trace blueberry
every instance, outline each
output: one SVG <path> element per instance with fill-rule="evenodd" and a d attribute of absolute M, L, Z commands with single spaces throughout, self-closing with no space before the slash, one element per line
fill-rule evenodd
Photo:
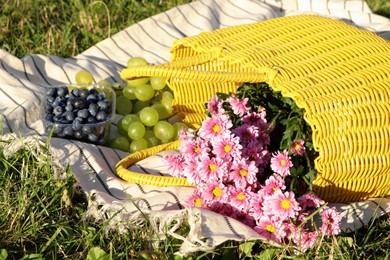
<path fill-rule="evenodd" d="M 89 94 L 91 94 L 96 96 L 100 93 L 94 88 L 92 88 L 89 90 Z"/>
<path fill-rule="evenodd" d="M 99 108 L 97 104 L 93 103 L 91 104 L 90 104 L 88 108 L 89 112 L 92 116 L 96 116 L 96 115 L 98 112 Z"/>
<path fill-rule="evenodd" d="M 66 111 L 73 111 L 74 109 L 75 108 L 71 105 L 66 105 L 65 108 Z"/>
<path fill-rule="evenodd" d="M 91 102 L 89 103 L 96 103 L 97 101 L 97 96 L 92 94 L 90 94 L 87 96 L 87 100 Z"/>
<path fill-rule="evenodd" d="M 57 95 L 57 88 L 51 87 L 53 88 L 48 88 L 46 93 L 48 97 L 56 97 Z"/>
<path fill-rule="evenodd" d="M 108 100 L 101 100 L 103 101 L 98 101 L 97 105 L 102 109 L 106 111 L 108 111 L 111 105 L 111 102 Z"/>
<path fill-rule="evenodd" d="M 67 121 L 74 121 L 76 117 L 76 113 L 72 111 L 69 111 L 65 112 L 65 117 Z"/>
<path fill-rule="evenodd" d="M 83 122 L 83 119 L 78 117 L 76 117 L 72 124 L 73 131 L 74 130 L 76 131 L 81 130 Z"/>
<path fill-rule="evenodd" d="M 47 99 L 48 104 L 49 103 L 53 103 L 54 102 L 56 98 L 53 96 L 48 96 Z"/>
<path fill-rule="evenodd" d="M 106 93 L 104 92 L 102 92 L 98 94 L 98 100 L 105 100 L 107 97 Z"/>
<path fill-rule="evenodd" d="M 56 123 L 60 121 L 62 117 L 60 116 L 54 115 L 53 118 L 53 122 L 57 122 Z"/>
<path fill-rule="evenodd" d="M 84 125 L 82 128 L 82 132 L 88 134 L 90 134 L 94 132 L 94 130 L 93 126 L 88 125 Z"/>
<path fill-rule="evenodd" d="M 64 129 L 63 127 L 57 124 L 55 124 L 54 127 L 53 133 L 57 134 L 58 135 L 62 133 Z"/>
<path fill-rule="evenodd" d="M 74 108 L 79 109 L 84 109 L 86 104 L 85 105 L 85 101 L 83 99 L 79 98 L 78 98 L 76 99 L 75 99 L 73 104 Z"/>
<path fill-rule="evenodd" d="M 83 137 L 83 133 L 80 131 L 75 131 L 73 136 L 78 139 L 82 139 Z"/>
<path fill-rule="evenodd" d="M 99 139 L 97 135 L 93 133 L 89 134 L 88 135 L 88 140 L 92 141 L 93 142 L 99 141 L 97 140 Z"/>
<path fill-rule="evenodd" d="M 53 109 L 53 113 L 55 116 L 59 116 L 60 115 L 64 112 L 64 108 L 58 105 L 59 106 L 55 106 Z"/>
<path fill-rule="evenodd" d="M 81 109 L 83 110 L 79 110 L 77 113 L 77 115 L 78 117 L 86 119 L 87 118 L 91 115 L 90 114 L 88 110 L 89 109 Z"/>
<path fill-rule="evenodd" d="M 72 127 L 68 126 L 69 127 L 65 127 L 64 132 L 63 130 L 64 135 L 69 136 L 73 136 L 74 134 L 74 129 L 73 131 Z"/>
<path fill-rule="evenodd" d="M 72 95 L 74 95 L 75 97 L 79 97 L 80 89 L 76 88 L 75 88 L 71 91 Z"/>
<path fill-rule="evenodd" d="M 45 117 L 46 120 L 50 122 L 54 122 L 54 114 L 47 114 Z"/>
<path fill-rule="evenodd" d="M 79 95 L 80 98 L 87 99 L 88 95 L 89 95 L 89 91 L 86 89 L 81 89 Z"/>
<path fill-rule="evenodd" d="M 47 103 L 45 106 L 45 113 L 47 114 L 51 114 L 53 112 L 53 108 L 51 104 Z"/>
<path fill-rule="evenodd" d="M 96 116 L 96 120 L 99 121 L 103 121 L 107 119 L 107 114 L 103 111 L 99 111 Z"/>
<path fill-rule="evenodd" d="M 92 123 L 97 123 L 97 119 L 96 121 L 95 117 L 91 116 L 87 118 L 87 123 L 94 124 Z"/>
<path fill-rule="evenodd" d="M 61 97 L 65 97 L 68 93 L 68 88 L 64 86 L 60 87 L 59 87 L 57 91 L 57 95 Z"/>

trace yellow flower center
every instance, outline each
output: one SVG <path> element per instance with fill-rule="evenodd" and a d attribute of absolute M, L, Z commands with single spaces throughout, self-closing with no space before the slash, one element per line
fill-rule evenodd
<path fill-rule="evenodd" d="M 232 149 L 233 148 L 229 145 L 225 145 L 224 148 L 224 152 L 227 153 L 231 151 Z"/>
<path fill-rule="evenodd" d="M 281 161 L 280 159 L 280 164 L 281 166 L 285 166 L 286 162 L 286 160 L 282 159 Z"/>
<path fill-rule="evenodd" d="M 215 197 L 219 197 L 222 196 L 222 189 L 220 187 L 216 187 L 213 189 L 213 193 Z"/>
<path fill-rule="evenodd" d="M 275 187 L 272 188 L 273 191 L 277 191 L 279 188 L 275 186 Z"/>
<path fill-rule="evenodd" d="M 196 146 L 193 148 L 193 150 L 196 154 L 197 153 L 201 151 L 200 147 Z"/>
<path fill-rule="evenodd" d="M 301 149 L 301 145 L 299 144 L 295 144 L 294 149 L 298 151 L 299 150 Z"/>
<path fill-rule="evenodd" d="M 245 194 L 243 192 L 239 192 L 236 197 L 238 200 L 243 201 L 245 198 Z"/>
<path fill-rule="evenodd" d="M 244 169 L 242 167 L 239 172 L 240 176 L 245 177 L 248 173 L 249 172 Z"/>
<path fill-rule="evenodd" d="M 200 207 L 203 205 L 202 201 L 203 200 L 199 197 L 195 199 L 194 202 L 195 206 Z"/>
<path fill-rule="evenodd" d="M 214 125 L 212 129 L 213 131 L 213 132 L 217 133 L 220 132 L 221 128 L 219 125 Z"/>
<path fill-rule="evenodd" d="M 291 201 L 286 199 L 285 199 L 281 201 L 281 207 L 284 209 L 289 209 L 290 207 Z"/>
<path fill-rule="evenodd" d="M 209 170 L 212 171 L 216 171 L 217 169 L 217 165 L 212 163 L 210 164 L 209 165 Z"/>
<path fill-rule="evenodd" d="M 276 230 L 274 226 L 270 224 L 266 226 L 266 231 L 270 233 L 274 233 Z"/>

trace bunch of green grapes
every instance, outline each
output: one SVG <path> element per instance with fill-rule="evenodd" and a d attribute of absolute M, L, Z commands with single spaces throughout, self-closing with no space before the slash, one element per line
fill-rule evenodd
<path fill-rule="evenodd" d="M 124 116 L 118 122 L 117 127 L 118 131 L 115 136 L 111 136 L 108 146 L 124 151 L 134 152 L 172 141 L 178 139 L 178 133 L 181 128 L 188 129 L 187 125 L 181 122 L 171 123 L 166 120 L 173 115 L 173 109 L 172 104 L 174 96 L 172 92 L 167 85 L 166 78 L 154 76 L 130 80 L 124 83 L 117 83 L 111 84 L 105 80 L 98 83 L 114 88 L 116 95 L 116 113 Z M 83 70 L 76 73 L 76 82 L 79 84 L 85 84 L 92 83 L 93 79 L 92 75 L 87 71 Z M 147 61 L 141 57 L 133 57 L 128 60 L 128 67 L 132 66 L 147 65 Z"/>

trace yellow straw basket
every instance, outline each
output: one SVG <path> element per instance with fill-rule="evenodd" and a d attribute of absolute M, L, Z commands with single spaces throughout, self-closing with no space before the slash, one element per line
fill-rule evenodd
<path fill-rule="evenodd" d="M 204 104 L 219 91 L 227 93 L 235 90 L 244 83 L 255 82 L 267 82 L 274 91 L 280 91 L 283 96 L 292 98 L 305 112 L 305 119 L 312 129 L 314 149 L 320 154 L 315 161 L 317 175 L 313 185 L 314 190 L 319 197 L 330 202 L 342 202 L 363 200 L 367 198 L 390 195 L 390 43 L 375 34 L 348 24 L 342 21 L 314 15 L 298 15 L 278 18 L 256 23 L 220 29 L 185 38 L 175 41 L 171 49 L 172 57 L 168 64 L 133 67 L 124 69 L 121 73 L 122 79 L 132 79 L 145 76 L 163 76 L 169 79 L 168 83 L 175 95 L 174 107 L 178 115 L 191 127 L 198 128 L 205 117 Z M 139 174 L 128 170 L 130 165 L 162 150 L 178 148 L 178 141 L 132 154 L 117 163 L 117 174 L 127 181 L 161 186 L 180 185 L 188 185 L 185 179 Z"/>

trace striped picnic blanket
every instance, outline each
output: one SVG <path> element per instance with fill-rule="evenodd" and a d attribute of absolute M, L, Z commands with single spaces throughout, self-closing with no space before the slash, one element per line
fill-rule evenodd
<path fill-rule="evenodd" d="M 186 5 L 182 5 L 139 22 L 102 41 L 75 57 L 66 58 L 50 55 L 31 54 L 20 59 L 0 49 L 0 112 L 2 116 L 2 125 L 5 133 L 22 133 L 27 140 L 45 139 L 40 106 L 47 86 L 75 82 L 75 73 L 84 68 L 92 73 L 96 81 L 106 79 L 112 83 L 121 82 L 119 74 L 126 65 L 129 58 L 135 56 L 141 56 L 151 63 L 168 63 L 170 56 L 169 50 L 174 40 L 225 27 L 256 22 L 272 18 L 307 13 L 312 13 L 343 20 L 357 26 L 374 32 L 385 38 L 390 39 L 390 22 L 387 18 L 374 14 L 363 0 L 241 0 L 199 0 Z M 109 227 L 125 232 L 143 218 L 139 210 L 143 211 L 163 234 L 168 234 L 183 240 L 183 244 L 179 253 L 185 254 L 197 250 L 210 249 L 227 240 L 262 239 L 256 232 L 235 220 L 209 211 L 196 208 L 186 208 L 183 203 L 192 192 L 192 188 L 176 187 L 157 187 L 126 182 L 117 177 L 115 170 L 116 163 L 129 154 L 111 148 L 70 140 L 52 138 L 51 143 L 53 152 L 60 165 L 70 165 L 78 181 L 78 185 L 87 196 L 89 203 L 87 215 L 97 221 L 111 218 Z M 366 201 L 351 203 L 336 203 L 329 205 L 338 207 L 343 218 L 342 223 L 342 231 L 352 231 L 363 226 L 373 219 L 390 212 L 390 198 L 373 198 Z M 131 170 L 153 174 L 166 172 L 162 157 L 167 151 L 150 157 L 133 166 Z M 183 222 L 190 224 L 190 232 L 184 238 L 175 232 Z M 112 131 L 116 131 L 116 124 L 122 116 L 116 115 L 113 121 Z M 10 144 L 7 149 L 14 150 L 17 144 Z M 170 230 L 163 230 L 169 223 Z"/>

